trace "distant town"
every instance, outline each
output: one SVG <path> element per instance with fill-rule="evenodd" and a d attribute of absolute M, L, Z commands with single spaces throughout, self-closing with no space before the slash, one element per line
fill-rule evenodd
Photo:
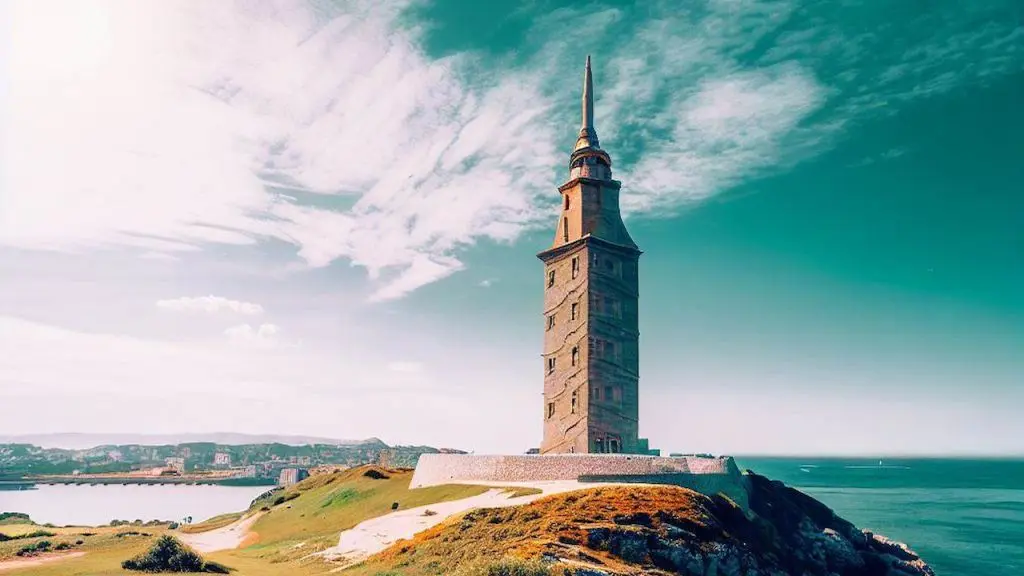
<path fill-rule="evenodd" d="M 170 445 L 103 445 L 85 449 L 45 448 L 31 444 L 0 444 L 0 485 L 16 489 L 21 486 L 51 483 L 113 484 L 147 484 L 180 483 L 239 485 L 289 485 L 316 474 L 375 462 L 390 467 L 413 467 L 422 453 L 464 453 L 453 449 L 440 449 L 427 446 L 390 446 L 378 439 L 373 439 L 343 444 L 313 444 L 298 446 L 276 443 L 227 445 L 210 442 L 193 442 Z"/>

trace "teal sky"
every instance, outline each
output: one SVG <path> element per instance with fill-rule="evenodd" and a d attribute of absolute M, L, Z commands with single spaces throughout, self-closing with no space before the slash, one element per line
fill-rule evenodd
<path fill-rule="evenodd" d="M 314 434 L 453 446 L 482 452 L 520 451 L 538 444 L 541 432 L 541 265 L 534 255 L 551 243 L 566 164 L 578 125 L 583 60 L 593 56 L 598 132 L 622 183 L 627 225 L 641 249 L 641 433 L 665 451 L 747 453 L 1024 453 L 1024 38 L 1024 14 L 1018 2 L 728 2 L 497 2 L 439 1 L 402 3 L 258 2 L 244 8 L 187 5 L 142 8 L 99 2 L 55 17 L 28 2 L 5 5 L 14 33 L 0 53 L 0 233 L 0 351 L 0 403 L 12 407 L 0 433 L 234 431 Z"/>

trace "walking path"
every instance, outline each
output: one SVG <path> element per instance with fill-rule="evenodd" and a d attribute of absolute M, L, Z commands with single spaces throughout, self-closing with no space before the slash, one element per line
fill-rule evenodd
<path fill-rule="evenodd" d="M 187 534 L 188 533 L 180 533 L 176 535 L 181 541 L 201 553 L 207 553 L 238 548 L 246 537 L 252 525 L 261 517 L 263 513 L 257 513 L 238 520 L 233 523 L 223 527 L 204 532 Z"/>

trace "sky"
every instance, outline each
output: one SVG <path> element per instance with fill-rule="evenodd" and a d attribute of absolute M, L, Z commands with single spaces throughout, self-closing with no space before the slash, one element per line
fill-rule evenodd
<path fill-rule="evenodd" d="M 63 432 L 274 432 L 517 453 L 539 444 L 542 430 L 542 265 L 534 255 L 551 244 L 578 119 L 584 59 L 593 55 L 597 131 L 621 181 L 625 221 L 640 248 L 640 433 L 662 451 L 731 454 L 1024 454 L 1024 11 L 1018 1 L 922 2 L 712 0 L 676 2 L 258 0 L 236 1 L 1 0 L 0 5 L 0 434 Z"/>

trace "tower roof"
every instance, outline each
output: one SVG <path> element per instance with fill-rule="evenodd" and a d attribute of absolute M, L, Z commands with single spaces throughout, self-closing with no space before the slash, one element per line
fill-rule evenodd
<path fill-rule="evenodd" d="M 588 148 L 599 149 L 599 140 L 594 125 L 594 113 L 593 84 L 591 66 L 591 57 L 588 55 L 586 60 L 582 101 L 582 116 L 581 127 L 577 141 L 573 152 Z"/>

